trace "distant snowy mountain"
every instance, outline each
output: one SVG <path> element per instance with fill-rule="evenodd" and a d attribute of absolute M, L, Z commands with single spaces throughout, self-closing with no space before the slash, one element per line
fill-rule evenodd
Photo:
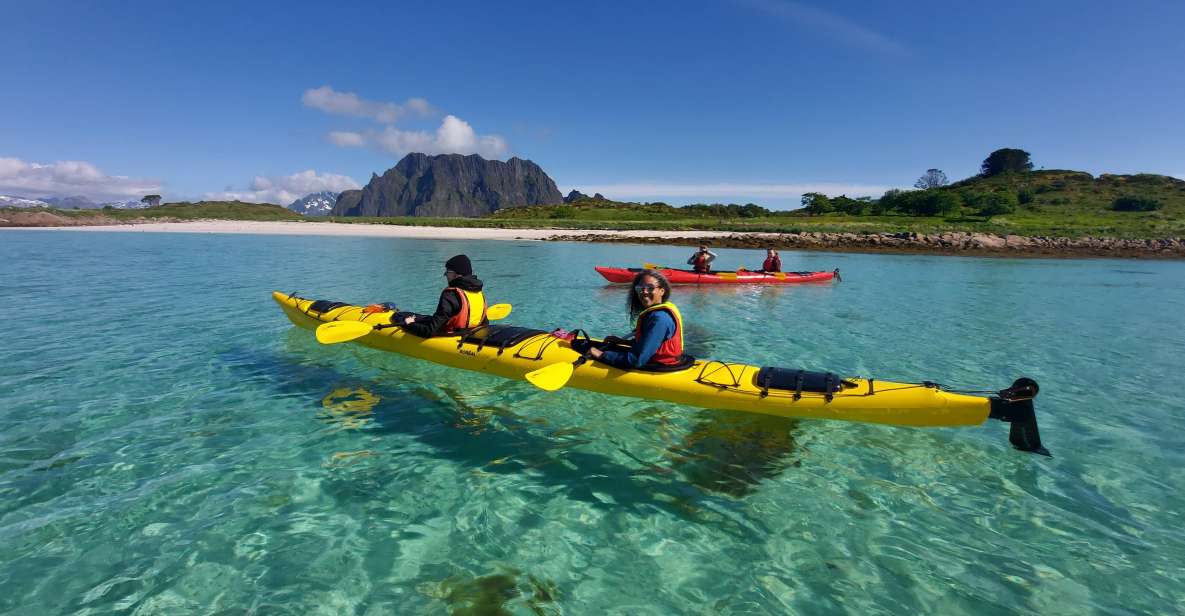
<path fill-rule="evenodd" d="M 41 200 L 47 203 L 52 207 L 63 209 L 99 209 L 101 206 L 84 196 L 71 196 L 69 197 L 43 197 Z"/>
<path fill-rule="evenodd" d="M 286 208 L 306 216 L 323 216 L 328 214 L 332 209 L 336 203 L 339 193 L 330 191 L 322 191 L 309 194 L 295 201 Z"/>
<path fill-rule="evenodd" d="M 10 196 L 0 195 L 0 207 L 50 207 L 50 205 L 44 201 L 14 196 Z"/>
<path fill-rule="evenodd" d="M 99 205 L 99 207 L 103 207 L 110 206 L 117 209 L 143 209 L 149 206 L 147 204 L 139 200 L 130 200 L 125 202 L 105 202 Z"/>

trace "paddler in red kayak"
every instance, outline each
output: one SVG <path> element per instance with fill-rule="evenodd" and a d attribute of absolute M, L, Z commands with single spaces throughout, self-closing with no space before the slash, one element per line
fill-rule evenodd
<path fill-rule="evenodd" d="M 717 255 L 709 250 L 706 244 L 701 244 L 698 249 L 687 261 L 687 265 L 692 265 L 695 272 L 705 274 L 711 272 L 711 263 L 716 259 Z"/>
<path fill-rule="evenodd" d="M 624 340 L 611 336 L 604 340 L 611 345 L 621 345 L 614 349 L 591 348 L 588 355 L 598 361 L 626 370 L 653 367 L 658 369 L 678 367 L 685 361 L 683 350 L 683 328 L 681 316 L 676 306 L 670 302 L 671 286 L 665 277 L 657 271 L 646 269 L 636 275 L 630 288 L 627 303 L 632 321 L 636 322 L 635 334 L 632 340 Z"/>
<path fill-rule="evenodd" d="M 766 257 L 760 272 L 763 273 L 774 273 L 782 271 L 781 266 L 782 266 L 780 257 L 775 249 L 769 248 L 767 251 Z"/>
<path fill-rule="evenodd" d="M 470 259 L 462 253 L 451 258 L 445 264 L 446 288 L 442 290 L 435 313 L 431 316 L 405 313 L 398 313 L 396 318 L 400 320 L 404 330 L 412 334 L 422 337 L 451 334 L 459 330 L 468 329 L 488 323 L 486 312 L 486 302 L 483 290 L 483 282 L 474 275 Z"/>

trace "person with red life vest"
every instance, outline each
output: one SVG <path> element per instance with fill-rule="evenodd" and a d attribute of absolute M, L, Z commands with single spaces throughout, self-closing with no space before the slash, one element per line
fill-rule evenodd
<path fill-rule="evenodd" d="M 772 273 L 781 272 L 781 261 L 780 257 L 775 249 L 768 248 L 766 258 L 760 271 L 764 273 Z"/>
<path fill-rule="evenodd" d="M 709 250 L 706 244 L 701 244 L 698 250 L 687 260 L 687 264 L 692 266 L 694 271 L 698 273 L 709 273 L 711 270 L 711 263 L 716 259 L 717 255 Z"/>
<path fill-rule="evenodd" d="M 605 339 L 606 343 L 619 348 L 594 348 L 589 350 L 589 356 L 598 361 L 623 369 L 636 369 L 648 366 L 665 367 L 677 366 L 684 361 L 683 344 L 683 324 L 678 308 L 670 301 L 671 287 L 666 278 L 657 271 L 646 269 L 636 275 L 630 288 L 627 303 L 632 319 L 637 323 L 633 340 L 624 340 L 611 336 Z"/>
<path fill-rule="evenodd" d="M 469 329 L 489 323 L 486 314 L 486 301 L 483 291 L 483 282 L 474 275 L 470 259 L 464 254 L 451 257 L 445 264 L 445 276 L 449 285 L 442 290 L 435 313 L 429 316 L 410 313 L 398 313 L 392 318 L 402 325 L 404 330 L 412 334 L 422 337 L 452 334 L 459 330 Z"/>

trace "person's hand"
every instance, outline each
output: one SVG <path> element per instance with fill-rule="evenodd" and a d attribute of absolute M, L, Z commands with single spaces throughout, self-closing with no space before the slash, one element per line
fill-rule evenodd
<path fill-rule="evenodd" d="M 594 359 L 598 359 L 602 357 L 603 353 L 600 348 L 593 348 L 589 350 L 589 355 Z"/>
<path fill-rule="evenodd" d="M 409 316 L 404 319 L 403 324 L 408 325 L 412 324 L 416 321 L 414 316 Z"/>

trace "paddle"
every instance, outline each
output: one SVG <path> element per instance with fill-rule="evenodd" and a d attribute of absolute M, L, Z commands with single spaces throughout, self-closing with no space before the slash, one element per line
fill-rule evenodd
<path fill-rule="evenodd" d="M 316 333 L 317 340 L 323 344 L 334 344 L 354 340 L 368 334 L 375 329 L 376 325 L 357 321 L 332 321 L 318 326 Z M 489 306 L 486 311 L 487 320 L 494 321 L 504 319 L 512 312 L 512 305 L 503 303 Z"/>
<path fill-rule="evenodd" d="M 643 269 L 657 270 L 664 269 L 660 266 L 652 263 L 643 263 Z"/>
<path fill-rule="evenodd" d="M 714 272 L 715 275 L 722 279 L 727 280 L 737 280 L 737 272 Z"/>
<path fill-rule="evenodd" d="M 575 369 L 587 361 L 587 355 L 583 355 L 573 362 L 565 362 L 552 364 L 528 373 L 525 376 L 526 380 L 535 386 L 546 391 L 555 391 L 564 387 L 571 377 Z"/>

